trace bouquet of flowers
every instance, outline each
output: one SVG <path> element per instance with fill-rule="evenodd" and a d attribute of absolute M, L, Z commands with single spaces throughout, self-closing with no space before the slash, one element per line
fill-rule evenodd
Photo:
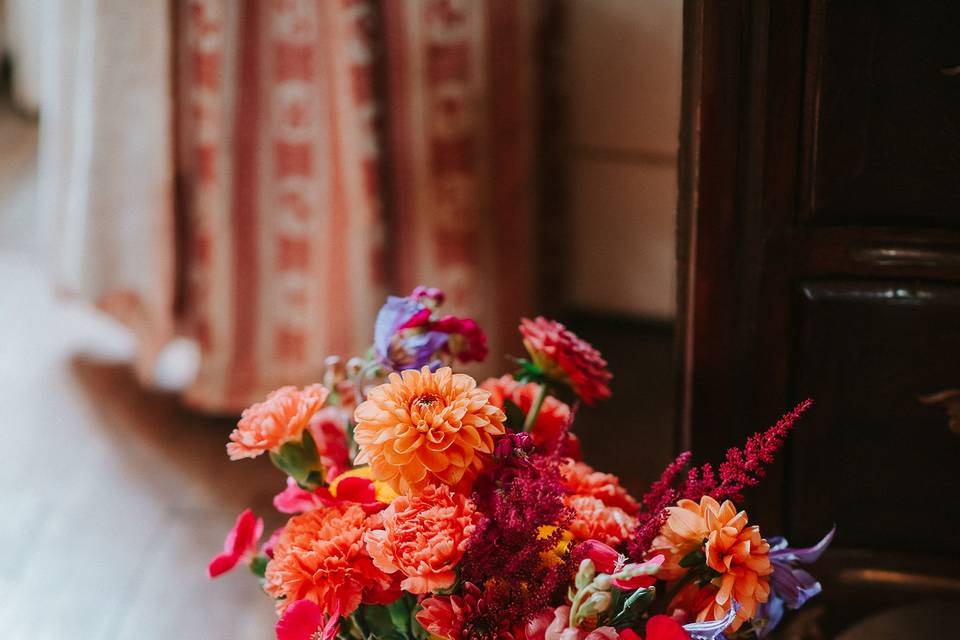
<path fill-rule="evenodd" d="M 454 640 L 506 638 L 513 640 L 668 640 L 765 636 L 779 621 L 785 608 L 798 608 L 821 587 L 800 565 L 815 561 L 832 540 L 832 531 L 814 547 L 794 550 L 781 538 L 765 539 L 739 507 L 743 489 L 755 485 L 810 401 L 805 401 L 768 430 L 729 450 L 716 471 L 708 464 L 693 468 L 689 451 L 680 455 L 639 500 L 630 495 L 615 476 L 597 471 L 581 460 L 577 438 L 569 431 L 578 408 L 608 398 L 611 375 L 599 352 L 557 322 L 541 318 L 521 320 L 520 331 L 528 357 L 517 361 L 517 371 L 479 383 L 450 367 L 486 357 L 486 337 L 473 320 L 440 314 L 443 292 L 418 286 L 408 297 L 390 297 L 377 316 L 373 346 L 364 358 L 328 360 L 322 384 L 280 388 L 244 412 L 226 448 L 232 460 L 267 455 L 287 477 L 287 487 L 274 498 L 275 508 L 292 517 L 260 546 L 264 522 L 246 509 L 207 570 L 211 578 L 246 563 L 276 603 L 278 640 Z"/>

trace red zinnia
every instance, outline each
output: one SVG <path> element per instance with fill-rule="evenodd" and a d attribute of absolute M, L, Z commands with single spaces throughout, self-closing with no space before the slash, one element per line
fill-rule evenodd
<path fill-rule="evenodd" d="M 596 401 L 609 398 L 611 394 L 608 384 L 612 376 L 607 368 L 607 364 L 598 351 L 589 344 L 568 330 L 558 322 L 539 317 L 532 320 L 523 318 L 519 328 L 525 346 L 530 354 L 534 364 L 550 377 L 570 386 L 586 405 L 593 405 Z"/>

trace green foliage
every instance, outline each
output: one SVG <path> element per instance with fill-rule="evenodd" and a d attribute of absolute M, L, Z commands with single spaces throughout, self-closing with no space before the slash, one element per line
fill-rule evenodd
<path fill-rule="evenodd" d="M 257 576 L 262 579 L 265 577 L 265 572 L 269 559 L 264 555 L 258 555 L 254 557 L 249 566 L 251 571 Z"/>
<path fill-rule="evenodd" d="M 504 412 L 507 418 L 506 425 L 511 429 L 515 431 L 519 431 L 523 429 L 524 424 L 526 417 L 525 415 L 518 405 L 509 399 L 504 399 Z"/>

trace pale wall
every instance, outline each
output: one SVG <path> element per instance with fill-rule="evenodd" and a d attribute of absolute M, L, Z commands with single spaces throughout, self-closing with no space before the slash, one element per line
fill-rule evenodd
<path fill-rule="evenodd" d="M 578 308 L 656 318 L 669 319 L 674 315 L 676 175 L 681 80 L 682 0 L 569 0 L 564 56 L 569 114 L 569 148 L 566 153 L 572 181 L 573 274 L 571 303 Z"/>

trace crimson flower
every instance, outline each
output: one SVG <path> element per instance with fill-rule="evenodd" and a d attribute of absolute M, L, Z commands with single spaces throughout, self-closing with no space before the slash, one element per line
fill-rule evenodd
<path fill-rule="evenodd" d="M 612 376 L 607 367 L 607 363 L 596 349 L 570 331 L 561 323 L 541 317 L 531 320 L 523 317 L 519 328 L 524 344 L 530 355 L 534 365 L 549 378 L 570 387 L 577 396 L 587 405 L 594 405 L 596 401 L 609 398 L 611 394 L 608 384 Z"/>
<path fill-rule="evenodd" d="M 250 561 L 256 553 L 257 544 L 262 534 L 264 526 L 263 519 L 255 517 L 252 511 L 248 508 L 239 515 L 234 526 L 228 534 L 224 543 L 223 552 L 214 557 L 210 562 L 207 569 L 208 577 L 214 578 L 233 569 L 238 563 Z"/>
<path fill-rule="evenodd" d="M 275 628 L 277 640 L 333 640 L 339 630 L 339 610 L 327 617 L 319 605 L 310 600 L 298 600 L 290 605 L 278 621 Z"/>

